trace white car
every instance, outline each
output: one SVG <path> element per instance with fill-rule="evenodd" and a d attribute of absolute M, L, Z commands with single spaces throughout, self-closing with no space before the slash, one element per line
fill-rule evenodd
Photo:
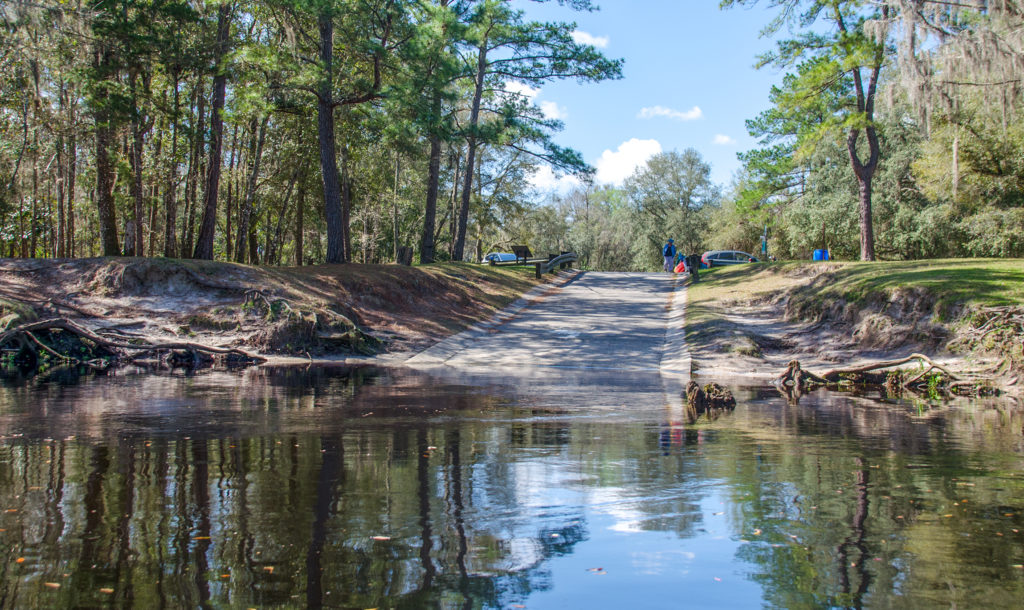
<path fill-rule="evenodd" d="M 488 253 L 481 261 L 482 264 L 492 264 L 504 262 L 516 262 L 516 255 L 512 253 Z"/>

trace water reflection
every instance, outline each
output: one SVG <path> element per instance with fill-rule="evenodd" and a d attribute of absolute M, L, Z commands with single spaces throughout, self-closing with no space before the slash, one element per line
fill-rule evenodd
<path fill-rule="evenodd" d="M 676 396 L 662 379 L 538 375 L 532 379 L 460 378 L 366 368 L 264 368 L 163 376 L 130 370 L 95 376 L 8 380 L 0 389 L 0 607 L 82 606 L 503 607 L 718 606 L 1016 605 L 1024 590 L 1024 450 L 1024 415 L 1004 402 L 972 402 L 924 411 L 916 405 L 818 393 L 792 406 L 770 389 L 734 389 L 739 405 L 728 417 L 686 425 Z"/>

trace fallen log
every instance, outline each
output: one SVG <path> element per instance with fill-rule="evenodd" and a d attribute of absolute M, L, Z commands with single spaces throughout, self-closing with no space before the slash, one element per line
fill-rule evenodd
<path fill-rule="evenodd" d="M 121 361 L 135 362 L 156 355 L 171 363 L 197 366 L 220 359 L 228 362 L 242 364 L 253 364 L 264 362 L 264 358 L 250 354 L 238 349 L 205 345 L 188 342 L 161 342 L 157 343 L 120 341 L 104 337 L 65 318 L 54 318 L 20 325 L 0 333 L 0 347 L 11 345 L 18 356 L 28 350 L 33 360 L 38 359 L 37 345 L 49 356 L 67 362 L 96 366 L 96 361 L 116 362 Z M 42 333 L 66 332 L 91 345 L 87 352 L 87 357 L 63 352 L 39 338 Z"/>

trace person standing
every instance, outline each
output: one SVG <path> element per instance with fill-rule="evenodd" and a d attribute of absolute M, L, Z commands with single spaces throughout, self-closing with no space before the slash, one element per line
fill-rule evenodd
<path fill-rule="evenodd" d="M 663 249 L 664 262 L 663 267 L 666 272 L 672 272 L 674 265 L 674 261 L 676 253 L 676 250 L 673 239 L 669 238 Z"/>

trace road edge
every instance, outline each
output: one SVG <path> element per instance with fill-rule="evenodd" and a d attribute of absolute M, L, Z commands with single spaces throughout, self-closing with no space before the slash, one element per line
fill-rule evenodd
<path fill-rule="evenodd" d="M 662 375 L 683 378 L 687 381 L 692 377 L 692 357 L 686 337 L 685 321 L 686 317 L 687 295 L 688 282 L 684 279 L 684 274 L 677 274 L 674 279 L 673 288 L 667 308 L 668 312 L 663 353 L 659 368 Z"/>

